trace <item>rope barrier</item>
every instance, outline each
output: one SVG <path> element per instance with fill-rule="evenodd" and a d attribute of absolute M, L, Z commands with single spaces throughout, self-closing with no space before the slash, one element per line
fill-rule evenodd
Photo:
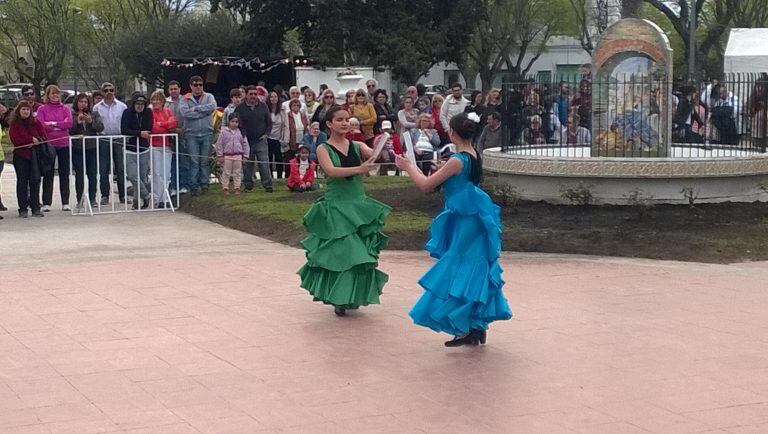
<path fill-rule="evenodd" d="M 241 161 L 245 163 L 265 163 L 279 165 L 289 166 L 291 162 L 283 162 L 259 160 L 253 160 L 245 158 Z M 29 148 L 47 143 L 51 144 L 52 142 L 57 141 L 59 142 L 63 139 L 51 140 L 41 141 L 37 143 L 27 145 L 17 146 L 14 145 L 13 150 Z M 97 136 L 70 136 L 70 139 L 75 139 L 75 145 L 78 139 L 84 141 L 89 139 L 98 140 L 107 140 L 106 138 Z M 221 158 L 208 155 L 206 156 L 187 153 L 176 151 L 171 151 L 181 156 L 197 157 L 201 158 L 214 159 Z M 377 166 L 394 164 L 394 161 L 390 162 L 378 163 L 372 163 Z M 141 153 L 149 151 L 154 147 L 150 146 L 144 149 Z M 113 140 L 111 143 L 120 145 L 125 144 Z M 128 138 L 131 136 L 122 136 Z M 108 144 L 103 142 L 99 144 Z M 155 146 L 156 149 L 161 147 Z"/>

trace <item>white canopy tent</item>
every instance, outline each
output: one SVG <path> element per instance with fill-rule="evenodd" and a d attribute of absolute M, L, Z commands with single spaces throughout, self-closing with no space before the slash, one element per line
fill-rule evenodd
<path fill-rule="evenodd" d="M 768 28 L 733 28 L 730 33 L 724 57 L 724 73 L 753 73 L 768 72 Z"/>

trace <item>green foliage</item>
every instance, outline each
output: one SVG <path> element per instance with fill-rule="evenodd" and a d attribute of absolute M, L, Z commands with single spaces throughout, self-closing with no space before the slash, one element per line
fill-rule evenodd
<path fill-rule="evenodd" d="M 695 203 L 699 196 L 699 190 L 693 187 L 687 186 L 681 189 L 680 193 L 681 193 L 691 209 L 695 208 Z"/>
<path fill-rule="evenodd" d="M 645 217 L 650 209 L 654 208 L 654 204 L 653 202 L 654 196 L 645 192 L 641 189 L 637 188 L 630 191 L 625 197 L 628 205 L 636 209 L 638 213 L 638 217 L 641 218 Z"/>
<path fill-rule="evenodd" d="M 362 2 L 349 0 L 212 0 L 212 10 L 224 8 L 240 15 L 244 20 L 243 26 L 249 38 L 249 45 L 261 56 L 276 56 L 288 54 L 284 42 L 284 34 L 295 29 L 300 36 L 302 51 L 317 63 L 324 66 L 353 65 L 391 66 L 395 78 L 411 83 L 428 71 L 431 66 L 447 57 L 447 52 L 451 50 L 447 41 L 446 33 L 457 28 L 468 29 L 472 23 L 465 15 L 458 21 L 450 19 L 462 0 L 371 0 Z"/>
<path fill-rule="evenodd" d="M 516 187 L 506 184 L 499 183 L 493 185 L 491 188 L 491 196 L 503 207 L 515 210 L 521 198 L 521 194 L 518 192 Z"/>
<path fill-rule="evenodd" d="M 594 196 L 591 190 L 594 185 L 588 185 L 580 181 L 574 186 L 561 185 L 560 188 L 561 197 L 573 205 L 576 205 L 586 207 L 594 202 Z"/>
<path fill-rule="evenodd" d="M 138 75 L 149 83 L 159 86 L 163 86 L 161 61 L 165 57 L 199 57 L 227 55 L 238 56 L 246 54 L 246 45 L 243 35 L 238 29 L 231 16 L 223 13 L 197 15 L 187 14 L 175 19 L 170 18 L 159 21 L 150 21 L 130 29 L 119 35 L 117 43 L 121 59 L 130 73 Z"/>
<path fill-rule="evenodd" d="M 6 0 L 0 3 L 0 55 L 6 64 L 11 65 L 19 80 L 30 82 L 39 90 L 42 85 L 57 82 L 63 72 L 67 56 L 72 49 L 68 41 L 73 38 L 76 18 L 71 0 Z"/>

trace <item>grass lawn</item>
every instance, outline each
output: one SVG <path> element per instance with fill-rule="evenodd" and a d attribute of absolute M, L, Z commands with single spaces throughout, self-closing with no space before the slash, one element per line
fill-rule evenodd
<path fill-rule="evenodd" d="M 768 203 L 730 203 L 698 205 L 694 208 L 681 205 L 658 205 L 643 212 L 632 206 L 598 206 L 582 207 L 546 204 L 542 202 L 521 202 L 514 206 L 502 207 L 504 250 L 555 253 L 569 253 L 723 263 L 762 260 L 768 260 Z M 219 190 L 212 190 L 208 194 L 184 200 L 181 210 L 232 228 L 294 246 L 306 235 L 301 223 L 302 217 L 322 191 L 299 194 L 289 192 L 281 179 L 275 183 L 275 193 L 269 194 L 258 187 L 254 192 L 237 196 L 224 196 Z M 419 250 L 423 248 L 432 218 L 443 208 L 441 193 L 422 194 L 404 177 L 371 177 L 364 179 L 366 190 L 370 196 L 391 206 L 392 210 L 383 230 L 390 238 L 389 249 Z"/>

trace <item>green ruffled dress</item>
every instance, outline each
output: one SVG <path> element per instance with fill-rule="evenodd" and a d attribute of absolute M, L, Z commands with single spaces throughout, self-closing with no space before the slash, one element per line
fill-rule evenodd
<path fill-rule="evenodd" d="M 379 253 L 387 244 L 389 238 L 380 231 L 391 208 L 365 195 L 361 174 L 346 178 L 326 178 L 327 186 L 325 194 L 317 200 L 303 218 L 303 224 L 309 234 L 301 243 L 306 252 L 307 263 L 298 271 L 301 281 L 301 287 L 307 290 L 318 301 L 347 309 L 353 309 L 370 304 L 378 304 L 380 295 L 389 276 L 377 269 Z M 344 167 L 342 155 L 330 144 L 323 143 L 335 167 Z M 360 147 L 358 143 L 350 142 L 349 152 L 354 152 L 358 165 L 360 160 Z"/>

